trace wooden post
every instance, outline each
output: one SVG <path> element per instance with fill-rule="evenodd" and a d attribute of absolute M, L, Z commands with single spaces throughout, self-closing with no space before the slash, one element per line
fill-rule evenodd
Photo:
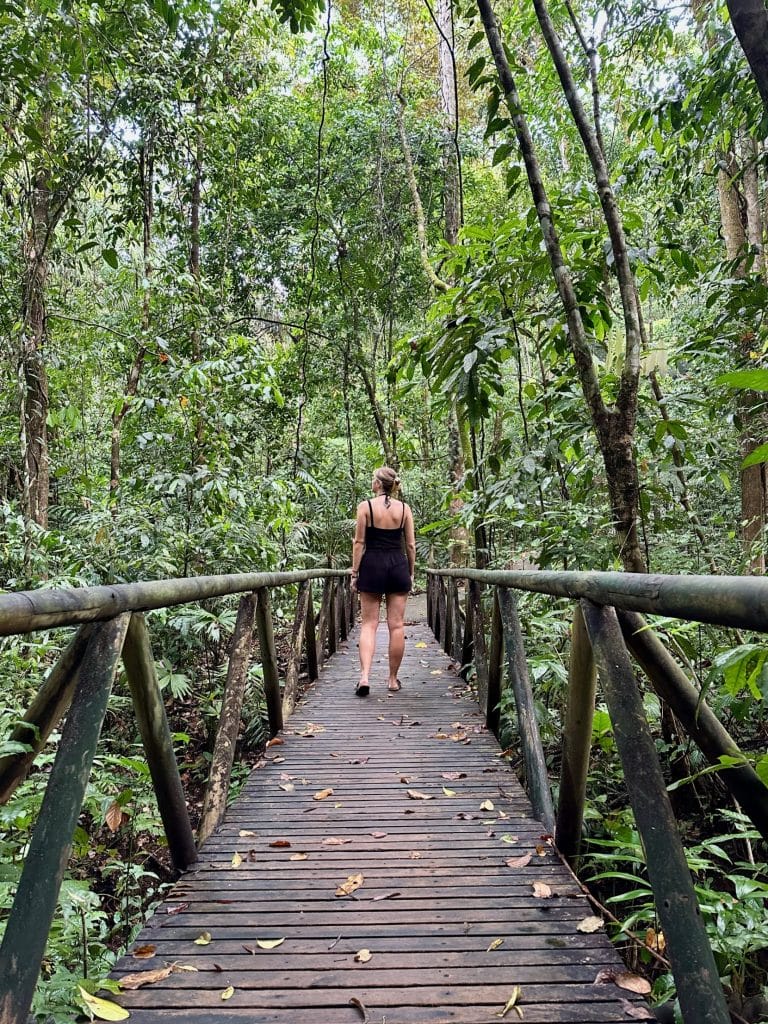
<path fill-rule="evenodd" d="M 0 950 L 0 1023 L 5 1024 L 25 1024 L 31 1004 L 63 877 L 71 850 L 72 838 L 81 809 L 121 650 L 131 613 L 123 613 L 95 629 L 82 659 L 77 690 L 72 700 L 35 828 L 31 840 Z"/>
<path fill-rule="evenodd" d="M 341 577 L 336 580 L 338 617 L 339 623 L 339 634 L 340 642 L 347 641 L 348 631 L 347 604 L 345 578 Z"/>
<path fill-rule="evenodd" d="M 283 721 L 279 679 L 273 629 L 269 589 L 265 587 L 257 590 L 256 622 L 258 631 L 264 690 L 271 736 L 274 736 L 283 729 Z"/>
<path fill-rule="evenodd" d="M 164 705 L 157 679 L 145 617 L 140 613 L 134 613 L 128 628 L 122 654 L 137 721 L 153 783 L 159 810 L 167 839 L 172 862 L 177 871 L 183 872 L 197 861 L 197 853 Z"/>
<path fill-rule="evenodd" d="M 350 631 L 354 628 L 356 621 L 357 604 L 358 598 L 357 591 L 353 591 L 351 585 L 351 578 L 349 578 L 347 583 L 349 598 L 349 617 Z"/>
<path fill-rule="evenodd" d="M 622 637 L 615 609 L 599 606 L 583 598 L 581 604 L 599 675 L 610 713 L 614 735 L 634 816 L 645 850 L 647 867 L 675 981 L 683 1019 L 701 1024 L 728 1024 L 730 1019 L 716 965 L 698 906 L 695 892 L 656 751 L 655 743 L 645 716 L 642 699 Z"/>
<path fill-rule="evenodd" d="M 497 588 L 494 588 L 490 640 L 488 658 L 488 667 L 486 721 L 487 728 L 498 738 L 500 726 L 500 705 L 502 690 L 503 664 L 503 634 L 500 609 Z"/>
<path fill-rule="evenodd" d="M 305 638 L 308 677 L 310 681 L 316 680 L 319 674 L 318 667 L 317 639 L 316 634 L 315 620 L 312 591 L 312 586 L 310 582 L 308 588 L 306 617 Z"/>
<path fill-rule="evenodd" d="M 473 624 L 472 620 L 473 616 L 473 608 L 470 599 L 470 593 L 468 587 L 465 593 L 465 611 L 463 636 L 461 646 L 460 668 L 459 673 L 463 679 L 467 679 L 469 674 L 469 670 L 474 657 L 474 649 L 473 645 L 474 635 Z"/>
<path fill-rule="evenodd" d="M 337 589 L 335 584 L 335 580 L 329 579 L 328 627 L 327 644 L 329 657 L 337 652 L 338 644 L 338 621 L 337 598 Z"/>
<path fill-rule="evenodd" d="M 469 600 L 472 606 L 473 649 L 476 684 L 479 705 L 482 709 L 487 707 L 488 687 L 488 660 L 485 630 L 485 618 L 482 603 L 482 584 L 475 581 L 469 581 Z"/>
<path fill-rule="evenodd" d="M 571 637 L 568 689 L 559 795 L 555 835 L 557 847 L 571 864 L 578 858 L 582 830 L 595 703 L 596 671 L 592 650 L 580 606 L 576 605 L 574 609 Z"/>
<path fill-rule="evenodd" d="M 446 595 L 445 618 L 442 641 L 443 648 L 449 657 L 453 657 L 452 645 L 454 630 L 454 603 L 453 598 L 456 588 L 456 580 L 449 578 L 446 582 Z"/>
<path fill-rule="evenodd" d="M 617 612 L 623 636 L 630 650 L 646 674 L 659 697 L 667 703 L 686 731 L 695 741 L 712 764 L 720 764 L 721 756 L 742 759 L 745 763 L 721 770 L 718 774 L 764 838 L 768 841 L 768 789 L 746 759 L 741 750 L 655 633 L 648 628 L 642 616 L 636 612 Z"/>
<path fill-rule="evenodd" d="M 197 832 L 197 843 L 200 847 L 222 821 L 225 811 L 241 718 L 251 653 L 256 602 L 256 594 L 248 594 L 241 598 L 231 643 L 227 675 L 209 775 L 205 793 L 201 817 Z"/>
<path fill-rule="evenodd" d="M 458 585 L 454 588 L 453 595 L 453 635 L 451 638 L 451 658 L 456 663 L 460 665 L 461 661 L 462 645 L 463 641 L 462 620 Z"/>
<path fill-rule="evenodd" d="M 317 625 L 317 648 L 319 665 L 322 665 L 326 656 L 326 647 L 328 643 L 330 616 L 331 588 L 332 581 L 330 577 L 324 579 Z"/>
<path fill-rule="evenodd" d="M 6 803 L 28 772 L 37 755 L 44 746 L 48 737 L 68 708 L 78 683 L 80 664 L 95 627 L 89 624 L 81 627 L 62 653 L 46 678 L 21 722 L 15 728 L 9 737 L 11 741 L 27 744 L 32 748 L 29 752 L 10 755 L 0 759 L 0 804 Z"/>
<path fill-rule="evenodd" d="M 309 597 L 309 581 L 304 581 L 299 586 L 297 596 L 297 603 L 292 634 L 290 654 L 286 672 L 282 704 L 283 721 L 287 720 L 294 710 L 298 697 L 298 685 L 307 619 L 307 608 Z"/>
<path fill-rule="evenodd" d="M 508 588 L 500 587 L 498 591 L 509 679 L 514 693 L 519 733 L 525 766 L 526 777 L 534 812 L 549 832 L 554 832 L 555 820 L 545 758 L 535 712 L 535 704 L 525 654 L 522 633 L 514 597 Z"/>
<path fill-rule="evenodd" d="M 434 632 L 434 620 L 433 611 L 434 603 L 433 598 L 435 577 L 431 574 L 427 574 L 427 581 L 426 599 L 427 607 L 427 622 L 430 629 Z"/>

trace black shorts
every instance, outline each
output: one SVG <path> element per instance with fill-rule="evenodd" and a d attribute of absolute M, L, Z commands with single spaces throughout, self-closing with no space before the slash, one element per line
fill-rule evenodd
<path fill-rule="evenodd" d="M 359 592 L 378 594 L 409 593 L 411 588 L 411 578 L 407 558 L 404 552 L 397 550 L 385 550 L 367 549 L 364 553 L 359 568 L 357 587 Z"/>

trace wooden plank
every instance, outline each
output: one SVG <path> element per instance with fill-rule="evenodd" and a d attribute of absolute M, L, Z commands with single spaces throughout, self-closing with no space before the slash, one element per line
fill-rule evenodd
<path fill-rule="evenodd" d="M 373 666 L 371 696 L 362 702 L 351 695 L 358 672 L 355 633 L 326 664 L 280 737 L 282 744 L 270 748 L 220 826 L 201 850 L 201 862 L 178 882 L 134 944 L 155 944 L 157 956 L 149 964 L 125 955 L 116 966 L 115 977 L 169 960 L 197 967 L 195 972 L 174 973 L 161 983 L 117 997 L 131 1012 L 132 1024 L 290 1024 L 351 1024 L 362 1019 L 349 998 L 361 999 L 371 1024 L 487 1024 L 500 1014 L 515 983 L 521 986 L 525 1021 L 609 1024 L 627 1020 L 626 1007 L 643 1001 L 612 986 L 592 984 L 600 968 L 623 969 L 605 934 L 581 934 L 576 927 L 592 910 L 551 847 L 549 837 L 485 726 L 484 717 L 430 633 L 418 625 L 408 626 L 402 692 L 386 694 L 386 640 L 382 629 Z M 359 871 L 365 880 L 351 897 L 336 898 L 336 887 Z M 534 896 L 533 881 L 546 882 L 554 895 L 545 899 Z M 275 950 L 258 950 L 256 939 L 284 938 Z M 371 962 L 359 964 L 353 958 L 361 947 L 372 951 Z M 209 945 L 194 944 L 204 930 L 213 936 Z M 231 984 L 235 993 L 222 1004 L 221 993 Z M 433 799 L 410 799 L 409 789 Z M 324 799 L 313 799 L 323 789 L 333 789 Z M 291 846 L 269 846 L 279 839 Z"/>

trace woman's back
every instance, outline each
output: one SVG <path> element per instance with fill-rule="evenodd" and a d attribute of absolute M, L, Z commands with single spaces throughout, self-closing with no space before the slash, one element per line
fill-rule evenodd
<path fill-rule="evenodd" d="M 391 499 L 388 506 L 383 496 L 378 496 L 361 502 L 359 507 L 364 513 L 366 525 L 381 529 L 399 529 L 404 525 L 409 507 L 398 499 Z M 374 518 L 371 523 L 371 514 Z"/>

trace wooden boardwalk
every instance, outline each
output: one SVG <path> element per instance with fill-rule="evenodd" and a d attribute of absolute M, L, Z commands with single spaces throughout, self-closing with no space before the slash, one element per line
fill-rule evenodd
<path fill-rule="evenodd" d="M 201 863 L 181 880 L 133 945 L 157 947 L 154 959 L 121 958 L 113 977 L 172 964 L 196 968 L 176 971 L 162 981 L 118 997 L 136 1024 L 355 1024 L 475 1024 L 499 1020 L 604 1024 L 642 1018 L 639 998 L 613 984 L 593 984 L 601 969 L 625 970 L 604 933 L 582 934 L 576 926 L 593 912 L 549 846 L 516 779 L 499 755 L 498 743 L 482 727 L 482 717 L 425 624 L 408 626 L 401 693 L 386 695 L 385 634 L 381 627 L 370 698 L 355 699 L 356 636 L 330 661 L 288 725 L 281 744 L 271 746 L 221 826 L 201 850 Z M 336 896 L 337 888 L 358 873 L 364 880 L 350 896 Z M 536 882 L 549 886 L 550 897 L 534 896 Z M 260 941 L 283 939 L 273 950 L 260 948 Z M 519 985 L 517 1004 L 502 1012 Z"/>

